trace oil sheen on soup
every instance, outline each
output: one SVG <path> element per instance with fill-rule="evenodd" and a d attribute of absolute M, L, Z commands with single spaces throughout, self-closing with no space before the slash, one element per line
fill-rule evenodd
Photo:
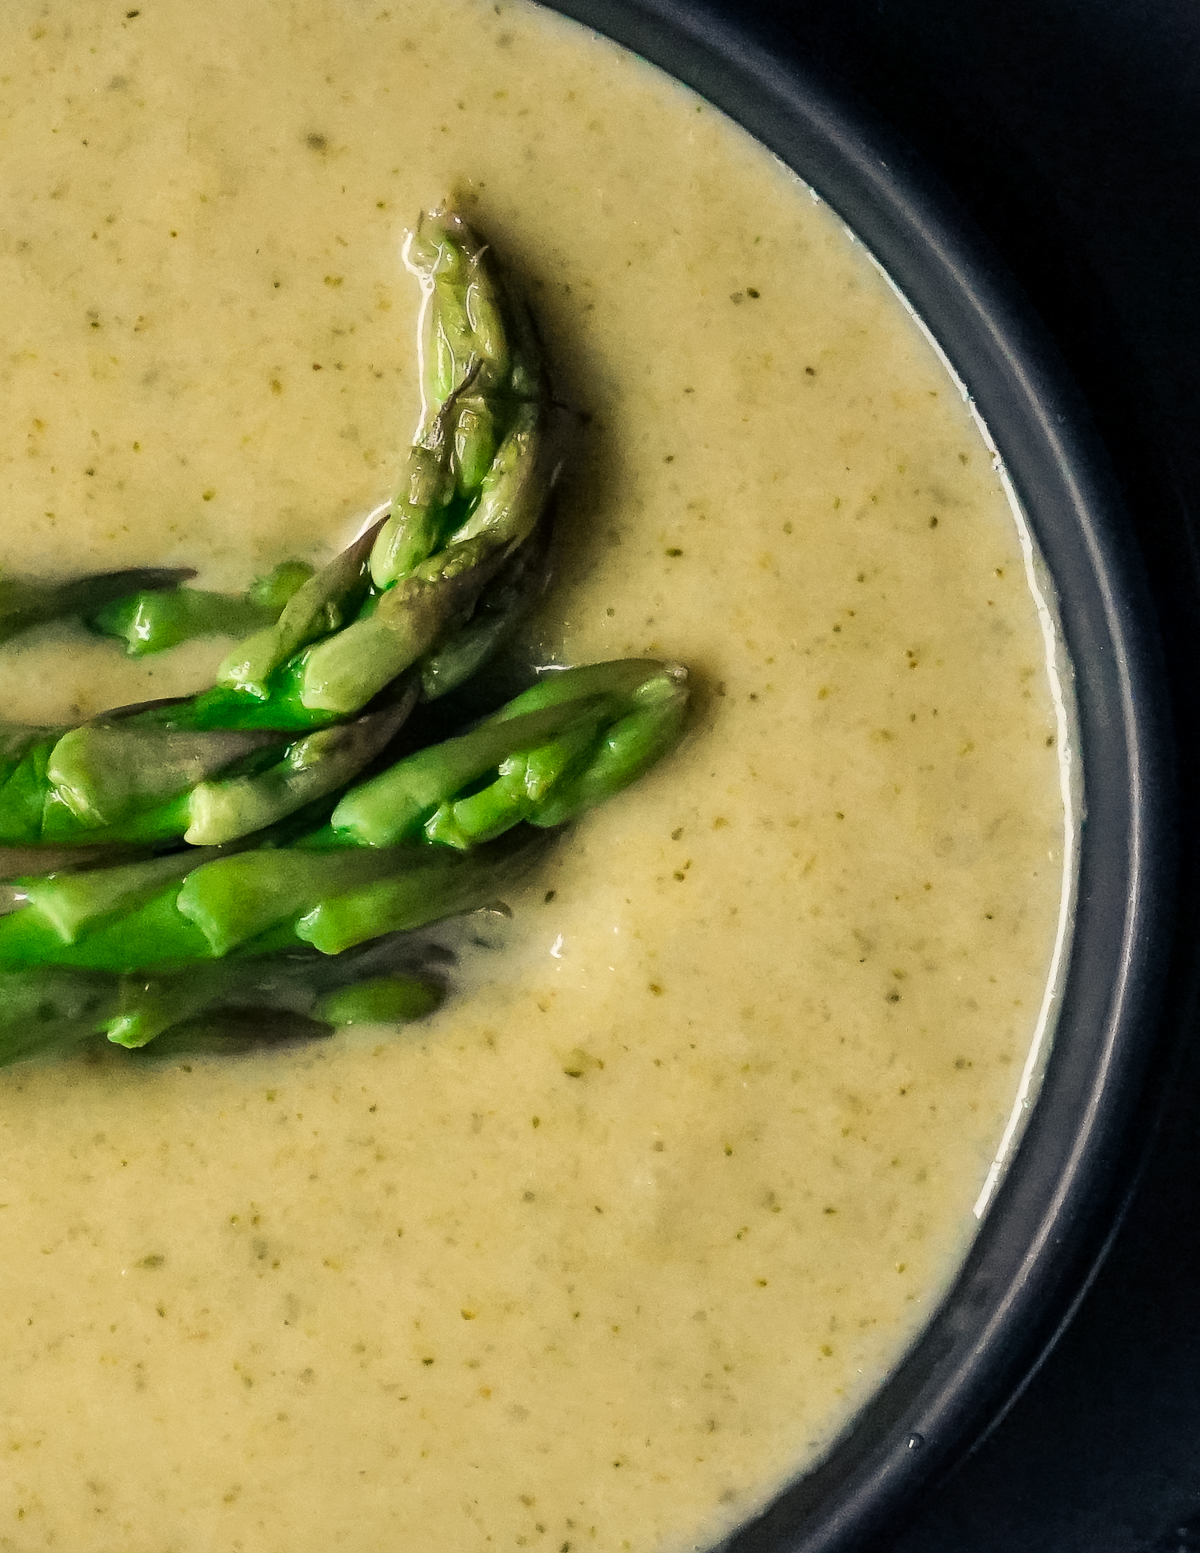
<path fill-rule="evenodd" d="M 449 196 L 496 242 L 542 320 L 561 401 L 584 414 L 560 490 L 557 579 L 522 647 L 534 662 L 665 656 L 691 667 L 697 708 L 684 746 L 639 784 L 583 821 L 466 951 L 443 1011 L 405 1032 L 369 1028 L 284 1052 L 154 1063 L 117 1053 L 15 1067 L 0 1074 L 0 1549 L 156 1553 L 695 1548 L 721 1536 L 832 1442 L 912 1342 L 960 1264 L 1041 1023 L 1069 873 L 1063 713 L 1047 606 L 990 452 L 957 387 L 908 312 L 827 206 L 717 112 L 611 45 L 529 4 L 467 0 L 8 1 L 2 16 L 2 566 L 48 576 L 142 564 L 196 564 L 202 585 L 235 588 L 285 556 L 329 557 L 388 496 L 416 420 L 415 288 L 398 257 L 405 224 Z M 209 640 L 136 662 L 74 628 L 33 632 L 0 650 L 0 701 L 7 719 L 46 721 L 204 685 L 229 643 Z"/>

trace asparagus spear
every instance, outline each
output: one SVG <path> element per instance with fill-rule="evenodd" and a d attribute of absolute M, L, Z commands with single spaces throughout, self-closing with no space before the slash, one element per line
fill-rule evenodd
<path fill-rule="evenodd" d="M 669 750 L 681 734 L 687 701 L 686 673 L 677 667 L 647 660 L 625 660 L 551 673 L 468 734 L 416 752 L 377 776 L 349 790 L 331 815 L 331 830 L 339 839 L 369 846 L 386 846 L 420 837 L 463 850 L 499 835 L 524 820 L 539 826 L 558 825 L 623 788 Z"/>
<path fill-rule="evenodd" d="M 258 730 L 199 732 L 184 730 L 147 728 L 128 721 L 95 721 L 69 731 L 54 743 L 47 757 L 46 776 L 56 796 L 85 831 L 113 825 L 138 810 L 154 807 L 259 751 L 279 748 L 285 739 L 275 732 Z"/>
<path fill-rule="evenodd" d="M 334 1027 L 365 1023 L 401 1024 L 425 1018 L 443 1002 L 444 987 L 428 970 L 392 971 L 385 975 L 359 975 L 330 988 L 320 958 L 301 961 L 217 963 L 172 976 L 125 976 L 66 968 L 0 973 L 0 1066 L 79 1044 L 93 1034 L 104 1033 L 113 1044 L 137 1050 L 167 1034 L 172 1038 L 161 1043 L 161 1055 L 200 1050 L 227 1051 L 252 1039 L 324 1035 Z M 206 1039 L 195 1040 L 202 1028 Z M 209 1015 L 203 1026 L 198 1016 Z"/>
<path fill-rule="evenodd" d="M 22 893 L 25 899 L 55 931 L 66 945 L 74 943 L 82 932 L 112 918 L 135 910 L 158 895 L 165 885 L 184 878 L 205 855 L 192 852 L 174 854 L 117 867 L 30 879 L 24 882 Z"/>
<path fill-rule="evenodd" d="M 490 904 L 526 872 L 541 848 L 524 836 L 514 848 L 501 844 L 467 857 L 425 855 L 417 864 L 339 894 L 323 895 L 285 930 L 298 942 L 308 944 L 324 955 L 336 955 L 388 933 L 407 931 Z M 411 859 L 411 848 L 401 850 Z M 264 934 L 261 945 L 271 942 Z"/>
<path fill-rule="evenodd" d="M 511 637 L 519 623 L 545 589 L 549 578 L 548 524 L 541 524 L 513 551 L 489 584 L 482 591 L 471 619 L 421 661 L 421 685 L 424 700 L 433 702 L 458 688 L 486 664 Z"/>
<path fill-rule="evenodd" d="M 264 827 L 344 786 L 384 748 L 406 719 L 418 692 L 414 681 L 395 704 L 348 723 L 313 732 L 297 740 L 271 730 L 192 730 L 148 726 L 136 720 L 100 721 L 32 742 L 15 778 L 0 789 L 0 833 L 13 840 L 153 843 L 179 837 L 198 847 L 228 841 Z"/>
<path fill-rule="evenodd" d="M 405 245 L 405 261 L 422 286 L 423 302 L 420 326 L 423 413 L 417 436 L 388 520 L 371 554 L 372 579 L 381 590 L 412 573 L 459 526 L 482 491 L 502 442 L 524 410 L 544 405 L 547 398 L 540 357 L 520 301 L 505 295 L 492 266 L 489 249 L 453 213 L 435 212 L 423 218 Z"/>
<path fill-rule="evenodd" d="M 445 996 L 444 988 L 432 980 L 409 976 L 392 975 L 355 983 L 327 994 L 317 1002 L 314 1011 L 317 1017 L 338 1026 L 376 1023 L 399 1024 L 426 1018 L 440 1006 Z"/>
<path fill-rule="evenodd" d="M 518 533 L 509 544 L 484 535 L 453 546 L 423 562 L 410 576 L 378 597 L 376 607 L 342 631 L 313 646 L 296 660 L 294 687 L 287 687 L 302 707 L 327 717 L 347 716 L 438 645 L 452 626 L 469 618 L 486 584 L 492 580 L 524 535 Z"/>
<path fill-rule="evenodd" d="M 356 615 L 367 595 L 370 582 L 368 564 L 373 544 L 385 521 L 380 519 L 296 591 L 275 623 L 239 645 L 222 664 L 218 674 L 218 685 L 266 702 L 270 696 L 269 683 L 273 675 L 308 643 L 338 630 Z"/>
<path fill-rule="evenodd" d="M 548 398 L 540 364 L 524 333 L 518 346 L 510 344 L 502 319 L 504 301 L 486 260 L 487 251 L 458 219 L 444 214 L 427 217 L 409 242 L 405 258 L 424 286 L 424 417 L 393 511 L 372 546 L 369 565 L 379 601 L 345 630 L 311 647 L 301 661 L 295 691 L 304 707 L 344 715 L 397 674 L 435 649 L 451 627 L 470 619 L 484 591 L 536 529 L 546 506 L 553 474 L 545 447 Z"/>
<path fill-rule="evenodd" d="M 419 688 L 414 682 L 397 705 L 354 721 L 315 732 L 289 746 L 280 763 L 256 774 L 197 784 L 189 796 L 189 824 L 183 839 L 194 846 L 217 845 L 262 829 L 347 785 L 390 741 L 408 716 Z"/>
<path fill-rule="evenodd" d="M 429 660 L 424 682 L 438 695 L 479 666 L 535 595 L 544 549 L 536 538 L 554 473 L 544 448 L 549 395 L 533 334 L 523 310 L 503 294 L 484 245 L 453 215 L 438 212 L 422 221 L 406 252 L 425 292 L 423 339 L 425 409 L 410 464 L 389 516 L 296 590 L 274 625 L 248 638 L 225 660 L 213 689 L 180 704 L 145 711 L 116 731 L 94 727 L 29 738 L 6 776 L 0 750 L 0 843 L 113 839 L 156 840 L 186 833 L 190 840 L 211 841 L 212 830 L 194 828 L 186 791 L 258 749 L 236 737 L 256 732 L 310 732 L 351 717 L 413 665 Z"/>
<path fill-rule="evenodd" d="M 350 790 L 335 807 L 330 824 L 290 844 L 195 861 L 195 854 L 17 883 L 30 904 L 0 919 L 0 967 L 59 964 L 124 971 L 200 963 L 240 952 L 258 955 L 307 943 L 326 954 L 482 904 L 513 878 L 531 843 L 519 832 L 514 845 L 496 844 L 496 838 L 526 822 L 537 829 L 560 824 L 627 786 L 680 737 L 687 698 L 684 671 L 661 663 L 633 660 L 552 673 L 469 733 L 422 750 Z"/>
<path fill-rule="evenodd" d="M 246 643 L 221 666 L 219 687 L 258 699 L 256 721 L 284 715 L 291 727 L 349 715 L 470 619 L 485 589 L 535 531 L 545 509 L 553 473 L 544 445 L 549 396 L 532 332 L 512 301 L 505 298 L 482 245 L 459 218 L 444 212 L 424 217 L 406 248 L 406 260 L 423 285 L 423 417 L 388 517 L 303 588 L 273 629 Z M 520 320 L 514 344 L 505 328 L 505 310 Z M 217 699 L 202 710 L 224 718 L 231 709 Z"/>
<path fill-rule="evenodd" d="M 4 641 L 24 630 L 53 620 L 87 615 L 114 601 L 134 593 L 171 589 L 195 575 L 191 568 L 150 568 L 101 573 L 59 583 L 0 576 L 0 641 Z"/>
<path fill-rule="evenodd" d="M 214 957 L 203 932 L 179 913 L 176 906 L 178 885 L 161 890 L 144 904 L 80 936 L 74 944 L 66 945 L 52 922 L 32 905 L 0 918 L 0 971 L 30 969 L 41 966 L 70 966 L 107 971 L 132 972 L 151 967 L 182 970 Z"/>
<path fill-rule="evenodd" d="M 427 1017 L 444 999 L 445 985 L 433 962 L 439 953 L 433 945 L 412 945 L 408 935 L 394 934 L 366 950 L 330 959 L 311 950 L 263 960 L 223 960 L 176 975 L 136 974 L 119 978 L 116 1012 L 105 1017 L 101 1027 L 111 1042 L 134 1050 L 154 1042 L 161 1054 L 180 1050 L 201 1027 L 211 1033 L 213 1050 L 229 1050 L 228 1038 L 242 1015 L 315 1021 L 313 1029 L 294 1025 L 290 1034 L 327 1033 L 330 1027 L 371 1022 L 399 1024 Z M 270 1035 L 289 1033 L 286 1024 Z"/>
<path fill-rule="evenodd" d="M 403 1024 L 428 1017 L 444 1000 L 444 988 L 429 978 L 410 975 L 379 977 L 338 988 L 318 998 L 304 984 L 303 973 L 293 972 L 300 988 L 290 987 L 281 1004 L 267 998 L 255 999 L 255 986 L 263 980 L 257 964 L 246 967 L 219 963 L 185 975 L 122 978 L 113 1013 L 99 1024 L 111 1043 L 139 1050 L 169 1031 L 195 1023 L 197 1015 L 223 1015 L 226 1027 L 244 1013 L 292 1015 L 326 1028 L 371 1023 Z M 221 1027 L 213 1018 L 214 1033 Z"/>
<path fill-rule="evenodd" d="M 427 976 L 395 974 L 352 983 L 317 997 L 300 971 L 285 992 L 269 985 L 265 996 L 255 991 L 265 981 L 257 965 L 232 967 L 222 963 L 196 973 L 157 978 L 129 977 L 120 979 L 115 1013 L 98 1024 L 111 1043 L 136 1051 L 156 1042 L 159 1056 L 200 1049 L 228 1052 L 232 1040 L 298 1038 L 327 1034 L 333 1028 L 364 1024 L 402 1025 L 426 1018 L 444 1002 L 445 988 Z M 202 1030 L 209 1039 L 199 1043 L 195 1038 Z"/>
<path fill-rule="evenodd" d="M 501 771 L 501 785 L 506 788 L 523 785 L 527 820 L 537 827 L 553 827 L 568 823 L 632 783 L 678 744 L 684 729 L 687 702 L 686 671 L 676 665 L 648 679 L 632 696 L 630 709 L 606 730 L 600 742 L 584 761 L 576 761 L 562 771 L 562 779 L 543 793 L 535 754 Z M 473 837 L 469 826 L 464 828 L 468 845 Z M 458 805 L 454 805 L 454 819 L 461 825 Z"/>
<path fill-rule="evenodd" d="M 203 864 L 126 912 L 80 929 L 74 942 L 66 943 L 54 922 L 34 902 L 0 919 L 0 970 L 19 970 L 39 966 L 69 966 L 122 973 L 183 970 L 234 954 L 254 959 L 310 945 L 328 956 L 398 931 L 408 931 L 490 903 L 530 864 L 540 847 L 533 833 L 512 845 L 502 842 L 467 856 L 410 848 L 264 849 Z M 60 881 L 68 899 L 72 881 L 85 876 L 71 875 Z"/>
<path fill-rule="evenodd" d="M 124 640 L 129 656 L 146 656 L 201 636 L 221 634 L 244 637 L 275 622 L 294 594 L 311 578 L 314 569 L 306 563 L 291 561 L 282 563 L 239 595 L 182 587 L 156 592 L 143 590 L 121 597 L 88 615 L 86 624 L 96 633 Z"/>

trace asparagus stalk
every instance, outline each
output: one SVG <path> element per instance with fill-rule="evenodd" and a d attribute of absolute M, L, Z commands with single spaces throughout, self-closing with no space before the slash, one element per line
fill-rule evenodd
<path fill-rule="evenodd" d="M 258 579 L 242 594 L 231 594 L 181 587 L 165 591 L 139 591 L 118 599 L 88 615 L 86 624 L 95 632 L 125 641 L 127 654 L 138 657 L 156 653 L 203 635 L 228 635 L 244 637 L 275 622 L 291 598 L 313 576 L 313 568 L 306 563 L 292 561 L 281 563 L 269 575 Z"/>
<path fill-rule="evenodd" d="M 9 577 L 0 579 L 0 642 L 32 627 L 58 619 L 89 615 L 114 601 L 135 593 L 172 589 L 196 574 L 192 568 L 147 568 L 96 574 L 59 583 Z"/>
<path fill-rule="evenodd" d="M 332 988 L 324 987 L 323 960 L 287 961 L 282 975 L 277 962 L 216 962 L 179 975 L 136 975 L 119 978 L 115 999 L 101 1006 L 98 1026 L 112 1043 L 131 1049 L 141 1049 L 167 1032 L 186 1025 L 194 1026 L 198 1015 L 222 1013 L 229 1019 L 248 1012 L 297 1016 L 325 1028 L 370 1023 L 404 1024 L 427 1017 L 444 1001 L 444 987 L 426 971 L 362 977 Z"/>
<path fill-rule="evenodd" d="M 163 1055 L 206 1049 L 225 1052 L 252 1039 L 328 1034 L 334 1027 L 366 1023 L 402 1024 L 428 1017 L 444 1000 L 444 986 L 426 969 L 353 976 L 332 987 L 321 958 L 299 961 L 217 963 L 172 976 L 120 975 L 63 968 L 0 974 L 0 1066 L 77 1045 L 91 1035 L 104 1033 L 112 1043 L 136 1051 L 168 1033 L 160 1048 Z"/>
<path fill-rule="evenodd" d="M 274 674 L 308 643 L 339 630 L 356 615 L 367 594 L 370 580 L 368 566 L 372 546 L 385 521 L 380 519 L 330 562 L 306 581 L 288 602 L 273 627 L 267 628 L 239 645 L 225 660 L 218 671 L 218 685 L 264 702 L 270 697 L 269 682 Z"/>
<path fill-rule="evenodd" d="M 687 702 L 686 671 L 676 665 L 647 680 L 632 697 L 629 711 L 610 726 L 586 760 L 572 762 L 548 791 L 543 791 L 534 755 L 500 772 L 502 786 L 523 785 L 527 808 L 524 818 L 537 827 L 554 827 L 570 822 L 635 781 L 676 745 L 684 732 Z"/>
<path fill-rule="evenodd" d="M 316 800 L 342 788 L 385 748 L 407 718 L 419 688 L 414 682 L 397 706 L 336 726 L 315 732 L 289 746 L 281 762 L 260 773 L 198 784 L 189 796 L 189 822 L 183 840 L 195 846 L 208 846 L 230 841 L 272 825 Z"/>
<path fill-rule="evenodd" d="M 422 320 L 423 417 L 388 517 L 300 590 L 273 629 L 253 638 L 227 659 L 218 676 L 218 687 L 257 699 L 256 721 L 284 716 L 292 727 L 350 715 L 469 620 L 486 588 L 534 532 L 544 512 L 553 474 L 545 447 L 549 395 L 531 331 L 522 319 L 515 346 L 505 329 L 504 311 L 515 313 L 487 259 L 487 251 L 460 219 L 445 212 L 424 217 L 406 248 L 406 262 L 421 281 L 425 299 Z M 217 699 L 202 710 L 224 717 L 229 709 Z"/>
<path fill-rule="evenodd" d="M 15 780 L 0 790 L 0 824 L 13 840 L 156 843 L 180 837 L 195 846 L 216 845 L 259 830 L 341 788 L 382 751 L 408 716 L 418 692 L 414 681 L 395 704 L 348 723 L 313 732 L 298 740 L 273 730 L 191 730 L 148 726 L 136 721 L 96 722 L 32 744 Z"/>
<path fill-rule="evenodd" d="M 465 857 L 420 855 L 415 862 L 411 848 L 395 849 L 405 854 L 409 866 L 339 894 L 321 895 L 288 929 L 296 942 L 308 944 L 322 954 L 333 956 L 392 932 L 406 932 L 493 903 L 526 872 L 541 850 L 535 842 L 523 836 L 514 848 L 499 842 L 496 848 Z"/>
<path fill-rule="evenodd" d="M 205 854 L 180 853 L 110 868 L 30 879 L 24 883 L 23 893 L 26 900 L 53 928 L 64 943 L 74 944 L 82 932 L 112 918 L 134 911 L 152 899 L 170 882 L 182 880 Z"/>
<path fill-rule="evenodd" d="M 545 589 L 549 578 L 548 526 L 542 523 L 513 551 L 490 583 L 482 590 L 472 618 L 421 661 L 421 684 L 423 699 L 433 702 L 458 688 L 481 669 L 511 637 L 519 623 Z"/>
<path fill-rule="evenodd" d="M 56 924 L 34 903 L 0 918 L 0 970 L 21 970 L 39 966 L 65 966 L 122 973 L 180 971 L 235 954 L 252 959 L 311 946 L 327 956 L 398 931 L 408 931 L 493 902 L 527 867 L 540 848 L 532 834 L 513 845 L 501 843 L 468 856 L 410 848 L 265 849 L 204 864 L 123 913 L 80 928 L 73 942 L 66 942 Z M 61 881 L 63 895 L 70 900 L 73 881 L 87 876 L 71 875 Z"/>
<path fill-rule="evenodd" d="M 413 944 L 409 935 L 394 934 L 365 949 L 330 959 L 311 950 L 261 960 L 227 959 L 177 975 L 137 974 L 120 978 L 117 1011 L 100 1026 L 111 1042 L 133 1049 L 152 1043 L 162 1054 L 196 1047 L 193 1038 L 201 1029 L 213 1050 L 228 1050 L 230 1035 L 239 1045 L 237 1026 L 243 1016 L 271 1022 L 268 1037 L 328 1033 L 331 1027 L 370 1022 L 405 1023 L 428 1016 L 445 998 L 444 974 L 436 968 L 442 953 L 430 944 Z M 313 1021 L 312 1027 L 275 1023 L 276 1020 Z"/>
<path fill-rule="evenodd" d="M 293 1033 L 325 1033 L 328 1028 L 371 1023 L 404 1024 L 428 1017 L 444 1002 L 445 988 L 428 974 L 392 974 L 365 978 L 322 992 L 319 966 L 309 961 L 289 963 L 287 980 L 271 972 L 272 962 L 220 962 L 175 976 L 129 976 L 119 979 L 115 1001 L 103 1006 L 97 1023 L 110 1042 L 128 1049 L 141 1049 L 170 1031 L 180 1032 L 168 1048 L 178 1049 L 186 1034 L 197 1030 L 198 1016 L 207 1015 L 214 1034 L 237 1024 L 239 1016 L 291 1016 L 316 1029 L 299 1029 Z"/>
<path fill-rule="evenodd" d="M 445 996 L 444 988 L 434 981 L 413 976 L 392 975 L 355 983 L 327 994 L 317 1002 L 314 1011 L 316 1017 L 338 1026 L 385 1023 L 400 1024 L 425 1018 L 440 1006 Z"/>
<path fill-rule="evenodd" d="M 79 936 L 74 944 L 66 944 L 52 921 L 32 904 L 0 918 L 0 971 L 30 969 L 41 966 L 68 966 L 114 972 L 133 972 L 148 968 L 184 970 L 215 957 L 202 931 L 180 914 L 176 906 L 178 884 L 162 889 L 143 904 Z"/>
<path fill-rule="evenodd" d="M 124 720 L 113 723 L 98 721 L 71 730 L 55 743 L 47 756 L 46 777 L 59 802 L 68 809 L 84 832 L 113 825 L 139 810 L 154 807 L 263 750 L 279 749 L 285 738 L 274 731 L 246 730 L 198 731 L 148 728 Z"/>
<path fill-rule="evenodd" d="M 139 1049 L 172 1028 L 211 1008 L 236 987 L 225 965 L 194 966 L 187 973 L 170 976 L 128 976 L 120 979 L 114 1008 L 99 1024 L 111 1042 L 129 1049 Z"/>
<path fill-rule="evenodd" d="M 423 300 L 419 330 L 423 416 L 388 519 L 371 555 L 371 574 L 381 591 L 404 577 L 435 552 L 482 489 L 514 408 L 546 401 L 539 355 L 516 300 L 505 297 L 486 248 L 458 216 L 436 211 L 423 218 L 405 244 L 404 260 L 421 285 Z M 512 342 L 504 313 L 518 326 Z"/>
<path fill-rule="evenodd" d="M 545 509 L 553 474 L 545 447 L 548 398 L 540 364 L 524 335 L 518 347 L 511 346 L 502 321 L 503 297 L 487 263 L 487 251 L 455 216 L 433 215 L 421 224 L 405 252 L 410 267 L 420 276 L 425 294 L 423 330 L 425 415 L 391 514 L 373 544 L 369 565 L 379 602 L 345 630 L 308 650 L 295 689 L 304 707 L 344 715 L 394 676 L 435 649 L 450 627 L 470 619 L 485 589 L 535 531 Z"/>
<path fill-rule="evenodd" d="M 557 825 L 621 790 L 664 754 L 681 736 L 687 701 L 686 673 L 676 666 L 645 660 L 618 661 L 551 673 L 469 733 L 414 753 L 374 778 L 353 787 L 337 804 L 330 819 L 331 832 L 342 841 L 369 846 L 387 846 L 420 837 L 463 850 L 491 839 L 523 821 L 542 826 Z"/>

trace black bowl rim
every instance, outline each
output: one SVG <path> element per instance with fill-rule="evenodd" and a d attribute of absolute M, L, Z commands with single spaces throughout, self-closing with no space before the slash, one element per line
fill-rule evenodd
<path fill-rule="evenodd" d="M 1053 342 L 982 235 L 925 165 L 867 110 L 793 58 L 780 58 L 706 0 L 542 0 L 551 8 L 633 50 L 709 100 L 790 166 L 845 220 L 911 302 L 970 391 L 1007 468 L 1057 589 L 1060 622 L 1074 672 L 1087 813 L 1081 838 L 1075 930 L 1053 1047 L 1026 1130 L 957 1280 L 904 1362 L 818 1466 L 789 1485 L 765 1512 L 721 1545 L 727 1553 L 847 1553 L 894 1531 L 921 1491 L 965 1454 L 1017 1394 L 1074 1310 L 1113 1232 L 1144 1138 L 1137 1136 L 1161 1039 L 1158 1024 L 1175 890 L 1175 775 L 1161 648 L 1141 562 L 1102 446 Z"/>

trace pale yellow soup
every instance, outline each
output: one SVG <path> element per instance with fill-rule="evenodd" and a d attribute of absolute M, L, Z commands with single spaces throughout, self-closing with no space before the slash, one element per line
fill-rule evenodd
<path fill-rule="evenodd" d="M 694 1549 L 718 1538 L 830 1445 L 910 1345 L 956 1273 L 1043 1028 L 1070 863 L 1062 686 L 1054 676 L 1053 619 L 985 439 L 932 345 L 835 214 L 719 113 L 611 45 L 528 4 L 469 0 L 8 0 L 0 17 L 0 261 L 6 305 L 0 366 L 0 563 L 28 574 L 192 562 L 206 585 L 236 587 L 286 555 L 330 556 L 388 495 L 416 419 L 415 286 L 398 258 L 404 226 L 449 196 L 493 239 L 542 319 L 561 402 L 588 415 L 561 482 L 558 582 L 524 641 L 530 658 L 568 662 L 647 653 L 686 662 L 696 690 L 685 746 L 640 784 L 580 823 L 499 916 L 472 925 L 447 1006 L 426 1023 L 237 1058 L 141 1062 L 125 1053 L 17 1066 L 0 1074 L 0 1549 L 114 1553 Z M 9 719 L 47 720 L 204 685 L 229 643 L 210 640 L 137 663 L 74 628 L 34 632 L 0 649 L 0 704 Z"/>

